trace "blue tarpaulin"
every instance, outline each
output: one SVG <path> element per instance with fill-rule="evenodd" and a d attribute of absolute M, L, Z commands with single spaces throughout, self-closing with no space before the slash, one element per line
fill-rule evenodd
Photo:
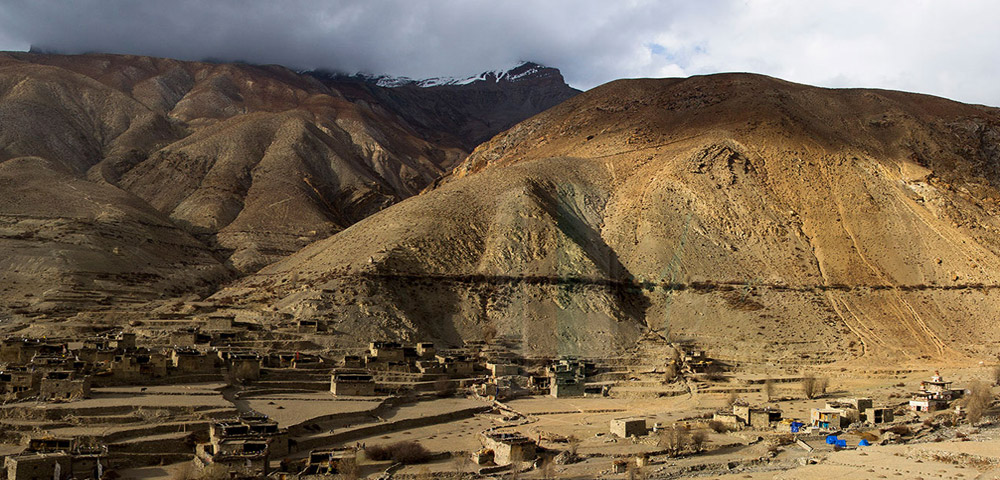
<path fill-rule="evenodd" d="M 826 443 L 832 445 L 834 445 L 838 440 L 837 436 L 835 435 L 828 435 L 826 438 Z"/>
<path fill-rule="evenodd" d="M 792 434 L 793 433 L 798 433 L 804 425 L 804 423 L 800 422 L 791 422 L 790 426 Z"/>
<path fill-rule="evenodd" d="M 845 448 L 847 447 L 847 443 L 846 440 L 837 440 L 835 444 L 836 447 L 841 448 Z"/>
<path fill-rule="evenodd" d="M 870 442 L 864 439 L 860 440 L 858 445 L 861 446 L 869 446 L 871 445 Z"/>

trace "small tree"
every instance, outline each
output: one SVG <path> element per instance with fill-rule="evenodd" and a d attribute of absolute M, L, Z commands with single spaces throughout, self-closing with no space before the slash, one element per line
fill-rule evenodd
<path fill-rule="evenodd" d="M 966 417 L 970 425 L 974 425 L 980 421 L 983 415 L 992 403 L 992 394 L 988 386 L 979 381 L 974 381 L 970 387 L 970 393 L 965 402 L 966 412 Z"/>
<path fill-rule="evenodd" d="M 707 439 L 707 434 L 702 430 L 697 430 L 691 434 L 691 442 L 696 452 L 701 452 L 703 448 L 704 444 Z"/>
<path fill-rule="evenodd" d="M 826 377 L 817 378 L 811 375 L 808 375 L 803 378 L 801 383 L 804 395 L 809 399 L 813 399 L 825 395 L 828 384 L 828 378 Z"/>
<path fill-rule="evenodd" d="M 775 389 L 773 380 L 771 378 L 767 378 L 764 383 L 764 392 L 766 396 L 767 401 L 770 402 L 773 398 Z"/>
<path fill-rule="evenodd" d="M 829 378 L 824 376 L 817 378 L 815 387 L 818 397 L 826 394 L 827 389 L 829 385 Z"/>
<path fill-rule="evenodd" d="M 577 456 L 577 452 L 581 441 L 578 437 L 572 435 L 567 438 L 567 443 L 569 447 L 569 452 L 570 456 L 574 458 Z"/>
<path fill-rule="evenodd" d="M 683 450 L 687 446 L 689 439 L 688 431 L 685 429 L 676 425 L 673 425 L 661 430 L 658 443 L 661 446 L 666 448 L 671 456 L 675 456 Z"/>
<path fill-rule="evenodd" d="M 356 456 L 354 457 L 346 457 L 339 460 L 337 464 L 337 471 L 342 479 L 347 480 L 357 480 L 360 476 L 360 468 Z"/>
<path fill-rule="evenodd" d="M 540 469 L 542 478 L 547 480 L 556 478 L 555 471 L 555 463 L 552 458 L 545 458 L 541 464 Z"/>

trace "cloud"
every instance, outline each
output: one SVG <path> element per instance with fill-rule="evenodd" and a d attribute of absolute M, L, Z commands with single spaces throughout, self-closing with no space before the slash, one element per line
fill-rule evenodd
<path fill-rule="evenodd" d="M 1000 38 L 991 22 L 1000 15 L 1000 3 L 978 0 L 945 3 L 923 0 L 808 2 L 788 0 L 615 1 L 581 0 L 528 1 L 444 0 L 417 2 L 410 0 L 219 0 L 211 2 L 188 0 L 157 1 L 123 0 L 5 0 L 0 6 L 0 48 L 23 48 L 27 43 L 70 53 L 96 51 L 163 56 L 194 60 L 208 58 L 282 64 L 295 68 L 322 68 L 423 77 L 471 74 L 528 59 L 559 67 L 572 85 L 585 89 L 617 78 L 679 76 L 729 71 L 751 71 L 805 83 L 834 87 L 878 87 L 930 93 L 969 102 L 1000 105 L 1000 62 Z"/>

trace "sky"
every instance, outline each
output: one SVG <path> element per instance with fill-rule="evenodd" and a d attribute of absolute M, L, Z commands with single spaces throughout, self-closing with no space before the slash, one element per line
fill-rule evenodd
<path fill-rule="evenodd" d="M 0 0 L 0 50 L 25 50 L 31 45 L 64 53 L 101 52 L 162 56 L 190 60 L 212 59 L 282 64 L 296 69 L 326 69 L 425 78 L 441 76 L 466 76 L 531 60 L 561 69 L 569 84 L 584 90 L 618 78 L 671 77 L 734 71 L 761 73 L 792 81 L 827 87 L 873 87 L 928 93 L 966 102 L 1000 106 L 1000 28 L 1000 3 L 993 0 L 908 1 L 730 0 L 645 1 L 637 0 L 111 0 Z"/>

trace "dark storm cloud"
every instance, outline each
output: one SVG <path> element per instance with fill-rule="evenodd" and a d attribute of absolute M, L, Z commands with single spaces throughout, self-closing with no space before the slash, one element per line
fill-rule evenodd
<path fill-rule="evenodd" d="M 605 1 L 442 0 L 438 1 L 200 0 L 127 1 L 121 0 L 0 0 L 0 48 L 24 48 L 29 44 L 69 53 L 92 51 L 141 54 L 190 59 L 210 58 L 284 64 L 296 68 L 322 68 L 424 77 L 472 74 L 527 59 L 559 67 L 572 85 L 585 89 L 616 78 L 642 76 L 683 76 L 721 71 L 754 71 L 801 82 L 829 86 L 868 86 L 927 92 L 973 102 L 1000 104 L 1000 64 L 992 61 L 1000 51 L 1000 39 L 991 23 L 1000 9 L 996 2 L 844 1 L 824 3 L 787 0 Z"/>

